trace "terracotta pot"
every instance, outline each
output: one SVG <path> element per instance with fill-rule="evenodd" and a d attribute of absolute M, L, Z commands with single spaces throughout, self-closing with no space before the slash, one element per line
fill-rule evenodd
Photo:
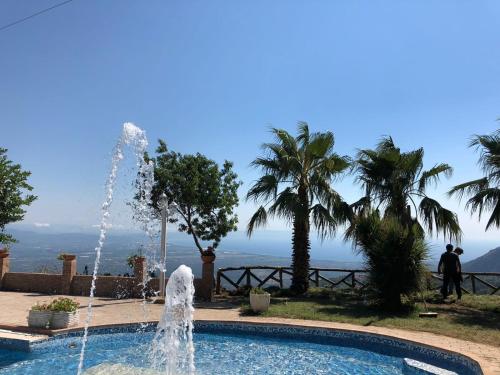
<path fill-rule="evenodd" d="M 0 250 L 0 258 L 6 258 L 9 254 L 9 252 L 7 248 L 3 248 L 1 249 Z"/>
<path fill-rule="evenodd" d="M 65 261 L 70 261 L 76 259 L 76 255 L 68 254 L 67 254 L 63 255 L 64 262 Z"/>
<path fill-rule="evenodd" d="M 214 253 L 210 253 L 212 254 L 203 254 L 202 253 L 201 258 L 203 262 L 204 263 L 213 263 L 215 261 L 216 257 Z"/>

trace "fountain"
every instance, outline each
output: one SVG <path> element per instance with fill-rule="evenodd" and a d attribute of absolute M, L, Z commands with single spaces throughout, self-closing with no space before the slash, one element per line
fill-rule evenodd
<path fill-rule="evenodd" d="M 194 279 L 191 268 L 181 264 L 171 275 L 166 286 L 166 296 L 164 309 L 149 350 L 148 358 L 150 363 L 150 368 L 142 368 L 121 364 L 104 363 L 86 370 L 85 375 L 101 375 L 108 374 L 131 375 L 195 375 L 193 335 L 193 317 Z"/>
<path fill-rule="evenodd" d="M 88 370 L 86 374 L 118 373 L 122 374 L 153 373 L 157 371 L 165 375 L 184 374 L 189 375 L 194 374 L 194 349 L 192 337 L 192 328 L 194 287 L 192 270 L 186 266 L 182 265 L 173 272 L 166 288 L 166 297 L 164 310 L 152 343 L 150 354 L 151 369 L 138 369 L 119 364 L 103 364 Z M 151 194 L 154 182 L 154 166 L 152 162 L 145 162 L 144 155 L 148 142 L 144 131 L 131 123 L 125 123 L 120 137 L 113 153 L 111 171 L 106 182 L 106 197 L 102 207 L 99 242 L 95 249 L 96 257 L 91 285 L 90 294 L 78 367 L 78 375 L 82 373 L 89 327 L 92 316 L 92 308 L 101 253 L 106 237 L 110 212 L 119 165 L 123 157 L 123 145 L 131 146 L 135 155 L 138 169 L 138 178 L 136 183 L 139 193 L 138 200 L 133 204 L 134 216 L 150 239 L 149 249 L 154 247 L 153 239 L 154 235 L 152 227 L 153 216 L 150 210 Z M 148 280 L 148 274 L 142 282 L 143 309 L 145 320 L 147 319 L 146 302 L 146 288 Z"/>
<path fill-rule="evenodd" d="M 95 249 L 96 257 L 94 267 L 86 318 L 78 368 L 78 375 L 82 373 L 86 344 L 88 336 L 88 328 L 90 324 L 92 316 L 92 308 L 101 254 L 101 251 L 104 245 L 109 224 L 110 208 L 113 201 L 113 194 L 119 165 L 124 157 L 123 152 L 123 145 L 131 146 L 136 158 L 136 162 L 139 170 L 139 191 L 144 192 L 140 197 L 136 209 L 136 213 L 146 229 L 149 228 L 148 202 L 150 201 L 150 196 L 153 183 L 153 164 L 144 162 L 144 155 L 148 142 L 144 131 L 131 123 L 125 123 L 121 134 L 113 153 L 111 170 L 106 183 L 106 196 L 101 208 L 101 212 L 100 233 L 98 243 Z"/>
<path fill-rule="evenodd" d="M 191 268 L 181 264 L 172 274 L 166 286 L 166 291 L 165 306 L 153 340 L 149 357 L 151 361 L 152 368 L 166 375 L 175 375 L 180 374 L 191 375 L 195 373 L 194 358 L 194 351 L 192 331 L 193 329 L 193 314 L 194 310 L 193 305 L 194 291 L 193 276 Z"/>

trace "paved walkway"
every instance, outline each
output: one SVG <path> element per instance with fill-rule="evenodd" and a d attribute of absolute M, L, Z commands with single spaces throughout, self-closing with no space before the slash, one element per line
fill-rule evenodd
<path fill-rule="evenodd" d="M 430 333 L 371 326 L 367 327 L 350 324 L 290 319 L 240 316 L 238 308 L 226 303 L 217 303 L 213 304 L 200 304 L 196 306 L 195 320 L 203 320 L 276 324 L 287 324 L 308 327 L 320 327 L 371 333 L 390 336 L 423 344 L 466 355 L 480 363 L 485 375 L 500 375 L 500 348 L 442 336 Z M 18 333 L 27 329 L 27 317 L 30 307 L 36 303 L 47 302 L 58 296 L 48 296 L 30 293 L 0 292 L 0 337 L 12 337 L 29 340 L 38 340 L 46 336 Z M 120 300 L 108 298 L 95 298 L 94 303 L 92 326 L 102 326 L 123 323 L 132 323 L 158 320 L 163 306 L 150 304 L 146 306 L 146 320 L 144 316 L 144 307 L 141 301 L 136 299 Z M 81 303 L 80 315 L 80 328 L 86 319 L 86 307 L 89 297 L 72 297 Z"/>

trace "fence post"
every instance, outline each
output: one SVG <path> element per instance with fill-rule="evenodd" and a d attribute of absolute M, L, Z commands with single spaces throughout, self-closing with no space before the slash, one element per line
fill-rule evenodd
<path fill-rule="evenodd" d="M 351 283 L 353 290 L 355 287 L 355 274 L 354 270 L 351 274 Z"/>
<path fill-rule="evenodd" d="M 216 294 L 220 294 L 221 288 L 221 272 L 219 269 L 217 273 L 216 286 Z"/>
<path fill-rule="evenodd" d="M 476 289 L 475 276 L 471 274 L 470 277 L 471 275 L 471 280 L 472 290 L 473 294 L 476 294 Z"/>
<path fill-rule="evenodd" d="M 283 271 L 281 267 L 279 270 L 279 281 L 280 289 L 283 289 Z"/>
<path fill-rule="evenodd" d="M 247 268 L 245 269 L 246 275 L 246 286 L 249 287 L 251 286 L 251 277 L 249 268 Z"/>
<path fill-rule="evenodd" d="M 314 280 L 316 288 L 317 287 L 319 287 L 319 270 L 316 270 L 315 273 L 315 280 Z"/>

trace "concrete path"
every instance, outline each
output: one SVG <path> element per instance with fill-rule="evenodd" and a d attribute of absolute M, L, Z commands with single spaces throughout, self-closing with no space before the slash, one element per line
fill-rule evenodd
<path fill-rule="evenodd" d="M 197 304 L 195 314 L 195 320 L 259 323 L 329 328 L 360 332 L 366 332 L 394 337 L 466 355 L 480 363 L 485 375 L 500 375 L 500 348 L 442 336 L 430 333 L 371 326 L 367 327 L 341 323 L 288 319 L 240 316 L 238 307 L 227 303 L 212 303 L 210 304 Z M 143 306 L 142 301 L 135 299 L 118 300 L 109 298 L 95 298 L 91 326 L 100 326 L 158 320 L 163 306 L 151 304 Z M 49 296 L 30 293 L 0 292 L 0 338 L 9 337 L 21 338 L 19 331 L 38 333 L 27 329 L 27 317 L 30 307 L 36 303 L 48 302 L 58 296 Z M 88 302 L 88 297 L 71 297 L 81 303 L 80 314 L 80 327 L 82 327 L 86 317 L 86 306 Z M 37 340 L 47 337 L 42 334 L 25 336 L 27 340 Z"/>

